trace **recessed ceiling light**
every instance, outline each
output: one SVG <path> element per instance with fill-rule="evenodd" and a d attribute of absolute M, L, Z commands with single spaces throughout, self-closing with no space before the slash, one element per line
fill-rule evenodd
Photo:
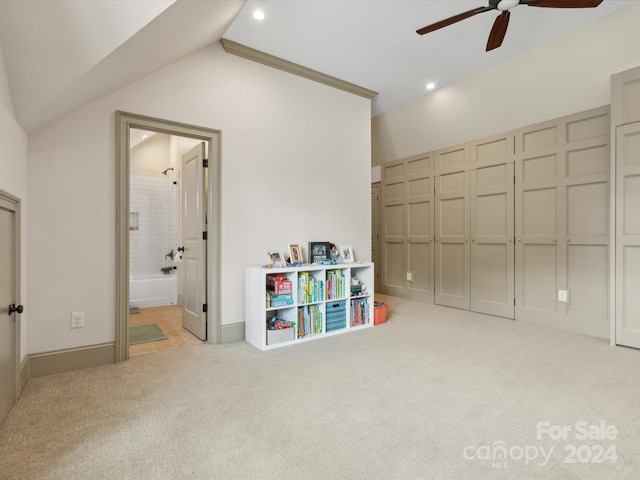
<path fill-rule="evenodd" d="M 258 9 L 253 12 L 253 18 L 260 21 L 261 19 L 262 21 L 265 17 L 265 13 L 261 10 Z"/>
<path fill-rule="evenodd" d="M 426 84 L 426 89 L 429 90 L 433 90 L 435 88 L 435 84 L 434 82 L 430 82 Z"/>
<path fill-rule="evenodd" d="M 141 139 L 143 140 L 147 138 L 148 136 L 149 135 L 145 134 L 143 135 L 142 135 Z"/>

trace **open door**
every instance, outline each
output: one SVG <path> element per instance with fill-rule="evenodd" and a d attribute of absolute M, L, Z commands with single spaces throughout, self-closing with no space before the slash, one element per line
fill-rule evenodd
<path fill-rule="evenodd" d="M 638 294 L 640 287 L 640 210 L 637 206 L 640 199 L 640 121 L 617 127 L 616 132 L 616 271 L 616 325 L 615 344 L 636 348 L 640 348 L 640 298 Z"/>
<path fill-rule="evenodd" d="M 206 174 L 205 143 L 202 142 L 182 156 L 182 244 L 181 248 L 183 257 L 182 266 L 184 270 L 182 290 L 182 323 L 185 328 L 202 340 L 206 340 L 207 332 L 207 302 L 206 293 L 207 289 L 206 252 L 207 227 L 206 218 Z"/>
<path fill-rule="evenodd" d="M 16 334 L 18 328 L 16 324 L 17 316 L 24 308 L 20 305 L 16 305 L 18 292 L 16 271 L 19 267 L 19 261 L 17 252 L 18 236 L 17 201 L 11 197 L 3 195 L 0 191 L 0 425 L 1 427 L 18 396 L 17 377 L 17 360 L 18 338 Z"/>

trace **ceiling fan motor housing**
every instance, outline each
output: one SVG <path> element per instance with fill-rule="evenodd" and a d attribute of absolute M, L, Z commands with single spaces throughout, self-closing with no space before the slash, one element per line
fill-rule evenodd
<path fill-rule="evenodd" d="M 501 11 L 507 11 L 519 5 L 520 4 L 519 0 L 501 0 L 497 3 L 496 8 Z"/>

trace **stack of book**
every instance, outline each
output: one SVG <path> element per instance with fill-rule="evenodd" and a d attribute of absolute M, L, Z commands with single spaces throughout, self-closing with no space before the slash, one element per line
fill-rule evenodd
<path fill-rule="evenodd" d="M 340 270 L 329 270 L 326 272 L 327 282 L 327 300 L 333 299 L 342 298 L 345 296 L 345 278 L 343 274 Z"/>
<path fill-rule="evenodd" d="M 294 303 L 293 296 L 289 294 L 290 295 L 277 295 L 272 292 L 266 291 L 266 304 L 267 308 L 272 307 L 276 307 L 292 305 Z"/>
<path fill-rule="evenodd" d="M 323 317 L 321 309 L 315 305 L 311 305 L 298 308 L 298 337 L 302 337 L 304 336 L 323 332 Z"/>
<path fill-rule="evenodd" d="M 298 302 L 301 304 L 316 303 L 324 300 L 324 281 L 313 278 L 308 272 L 301 272 L 298 276 Z"/>
<path fill-rule="evenodd" d="M 352 327 L 367 324 L 369 323 L 369 308 L 368 303 L 366 298 L 361 298 L 357 299 L 351 300 L 351 313 L 350 324 Z"/>

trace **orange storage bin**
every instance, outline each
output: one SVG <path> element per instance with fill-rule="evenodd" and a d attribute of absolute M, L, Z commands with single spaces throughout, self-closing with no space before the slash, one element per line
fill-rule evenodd
<path fill-rule="evenodd" d="M 387 313 L 388 305 L 383 303 L 374 303 L 374 325 L 385 323 L 387 319 Z"/>

